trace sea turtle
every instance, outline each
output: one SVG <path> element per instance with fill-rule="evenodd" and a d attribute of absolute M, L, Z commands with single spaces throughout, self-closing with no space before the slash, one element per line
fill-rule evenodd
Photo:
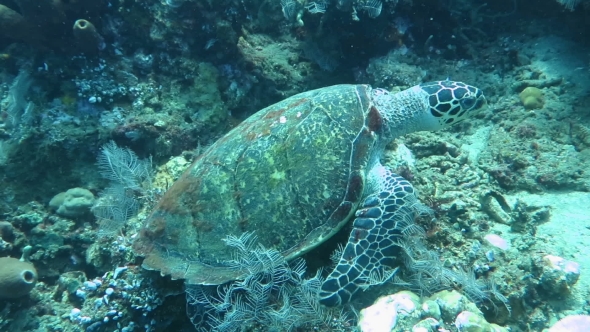
<path fill-rule="evenodd" d="M 401 236 L 401 226 L 418 202 L 411 184 L 382 165 L 380 159 L 387 143 L 404 134 L 424 130 L 436 130 L 458 123 L 485 107 L 487 103 L 481 89 L 462 83 L 447 80 L 421 84 L 395 94 L 365 85 L 337 85 L 300 93 L 257 112 L 210 146 L 167 191 L 150 216 L 134 244 L 135 253 L 144 256 L 143 266 L 176 279 L 185 279 L 187 284 L 218 285 L 242 278 L 247 271 L 238 271 L 226 264 L 233 254 L 223 241 L 228 235 L 239 236 L 245 232 L 255 232 L 261 245 L 280 251 L 288 261 L 306 253 L 331 237 L 347 223 L 353 220 L 352 230 L 339 262 L 323 284 L 320 293 L 322 303 L 328 305 L 345 304 L 371 276 L 372 271 L 392 262 L 397 237 Z"/>

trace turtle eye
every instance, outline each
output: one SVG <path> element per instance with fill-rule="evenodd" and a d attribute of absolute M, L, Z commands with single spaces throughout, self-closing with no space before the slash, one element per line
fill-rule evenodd
<path fill-rule="evenodd" d="M 465 109 L 469 109 L 473 107 L 474 106 L 476 102 L 475 98 L 471 97 L 467 97 L 469 98 L 463 98 L 460 102 L 461 106 Z"/>

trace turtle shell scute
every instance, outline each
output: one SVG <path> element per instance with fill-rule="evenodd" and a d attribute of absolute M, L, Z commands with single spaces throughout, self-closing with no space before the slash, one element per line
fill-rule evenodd
<path fill-rule="evenodd" d="M 143 266 L 178 279 L 184 279 L 190 284 L 219 284 L 239 277 L 243 271 L 235 271 L 227 266 L 232 253 L 223 240 L 229 235 L 239 236 L 245 232 L 254 232 L 261 245 L 279 250 L 289 259 L 299 256 L 329 238 L 352 217 L 362 198 L 366 174 L 376 142 L 375 130 L 381 127 L 381 120 L 371 101 L 371 87 L 364 85 L 338 85 L 298 94 L 266 108 L 247 119 L 207 149 L 172 186 L 160 201 L 146 222 L 134 246 L 135 252 L 145 257 Z"/>

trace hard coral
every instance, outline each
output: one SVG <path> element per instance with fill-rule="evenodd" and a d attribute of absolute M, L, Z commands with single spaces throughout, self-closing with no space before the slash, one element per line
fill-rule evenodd
<path fill-rule="evenodd" d="M 533 87 L 526 87 L 519 95 L 520 99 L 524 107 L 528 110 L 539 109 L 543 108 L 544 104 L 544 99 L 543 92 L 539 88 Z"/>
<path fill-rule="evenodd" d="M 563 331 L 576 332 L 581 332 L 586 331 L 590 325 L 590 315 L 571 315 L 573 316 L 568 316 L 560 320 L 554 325 L 549 329 L 549 332 L 559 332 Z"/>
<path fill-rule="evenodd" d="M 53 209 L 60 215 L 68 217 L 74 217 L 82 215 L 89 212 L 91 207 L 94 203 L 94 195 L 86 189 L 82 188 L 73 188 L 58 194 L 50 201 L 49 206 Z"/>

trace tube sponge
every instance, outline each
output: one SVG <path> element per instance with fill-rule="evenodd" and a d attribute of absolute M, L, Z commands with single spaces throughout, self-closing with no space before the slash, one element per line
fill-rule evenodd
<path fill-rule="evenodd" d="M 95 54 L 99 51 L 105 48 L 105 44 L 103 38 L 97 31 L 94 25 L 90 22 L 84 19 L 80 19 L 75 21 L 73 28 L 73 34 L 76 39 L 78 46 L 82 52 L 89 54 Z"/>
<path fill-rule="evenodd" d="M 8 257 L 2 257 L 0 260 L 0 298 L 17 298 L 28 294 L 33 288 L 37 280 L 37 272 L 32 263 L 20 261 L 19 259 Z"/>

